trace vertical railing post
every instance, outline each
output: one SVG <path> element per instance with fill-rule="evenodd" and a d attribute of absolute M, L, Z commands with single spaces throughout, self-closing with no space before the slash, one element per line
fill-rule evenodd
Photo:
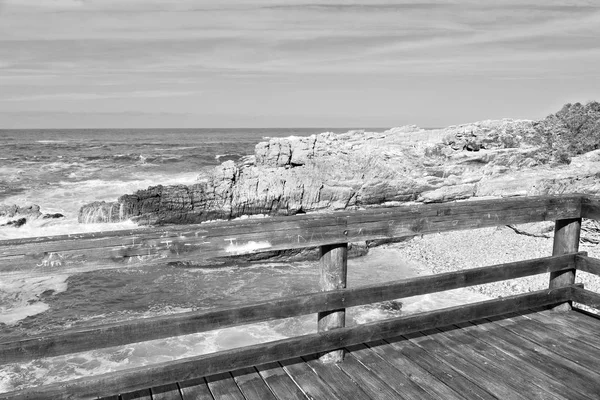
<path fill-rule="evenodd" d="M 552 255 L 560 255 L 573 252 L 577 252 L 579 248 L 580 233 L 581 225 L 581 218 L 575 218 L 573 219 L 566 219 L 556 220 L 554 234 L 553 251 Z M 553 272 L 550 275 L 550 279 L 549 288 L 555 288 L 574 284 L 575 278 L 575 269 L 569 269 L 569 270 Z M 567 311 L 571 309 L 571 304 L 568 302 L 555 307 L 555 310 L 562 311 Z"/>
<path fill-rule="evenodd" d="M 320 287 L 321 291 L 326 291 L 346 288 L 347 270 L 347 243 L 342 244 L 337 244 L 321 246 L 320 267 Z M 320 332 L 345 327 L 345 309 L 340 309 L 331 311 L 318 313 L 318 331 Z M 343 348 L 320 354 L 319 359 L 325 363 L 342 362 L 344 354 Z"/>

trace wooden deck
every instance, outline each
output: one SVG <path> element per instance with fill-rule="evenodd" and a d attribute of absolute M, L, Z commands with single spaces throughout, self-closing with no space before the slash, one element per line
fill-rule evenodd
<path fill-rule="evenodd" d="M 344 362 L 339 364 L 322 364 L 315 356 L 298 358 L 207 377 L 195 381 L 174 383 L 168 386 L 109 397 L 104 399 L 216 399 L 262 400 L 271 399 L 374 399 L 600 399 L 600 319 L 581 311 L 559 312 L 544 310 L 509 315 L 467 323 L 349 347 Z"/>

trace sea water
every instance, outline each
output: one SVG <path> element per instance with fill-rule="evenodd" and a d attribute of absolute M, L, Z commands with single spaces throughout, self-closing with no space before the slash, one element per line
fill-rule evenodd
<path fill-rule="evenodd" d="M 114 224 L 78 224 L 77 215 L 80 206 L 93 201 L 114 201 L 118 196 L 159 184 L 190 184 L 220 162 L 252 154 L 255 145 L 266 137 L 303 136 L 326 131 L 343 132 L 347 129 L 320 129 L 311 129 L 51 130 L 0 130 L 0 204 L 13 205 L 38 204 L 44 214 L 64 214 L 63 218 L 33 220 L 18 228 L 10 226 L 0 227 L 0 240 L 4 239 L 135 227 L 131 221 Z M 196 268 L 163 265 L 130 267 L 126 269 L 104 270 L 71 275 L 0 277 L 0 341 L 7 341 L 51 331 L 196 310 L 205 310 L 318 291 L 318 266 L 316 262 L 265 263 Z M 14 364 L 0 366 L 0 392 L 129 368 L 312 332 L 316 331 L 316 316 L 308 316 L 250 325 Z M 402 279 L 418 273 L 394 249 L 375 248 L 366 256 L 349 261 L 348 286 L 353 287 Z M 478 296 L 460 290 L 441 294 L 402 299 L 402 308 L 376 304 L 348 309 L 348 325 L 478 300 Z"/>

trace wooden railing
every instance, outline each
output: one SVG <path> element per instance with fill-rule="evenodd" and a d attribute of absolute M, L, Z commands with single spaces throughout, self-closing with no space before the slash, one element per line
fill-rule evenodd
<path fill-rule="evenodd" d="M 576 268 L 600 276 L 600 261 L 578 251 L 581 218 L 600 219 L 600 198 L 580 195 L 556 196 L 513 198 L 410 206 L 212 223 L 0 241 L 0 279 L 59 273 L 68 273 L 179 261 L 209 262 L 215 258 L 269 250 L 310 247 L 321 247 L 321 292 L 283 298 L 226 309 L 193 312 L 52 332 L 15 341 L 0 343 L 0 363 L 5 364 L 206 331 L 256 322 L 317 313 L 319 331 L 312 334 L 79 379 L 10 393 L 0 394 L 0 398 L 90 398 L 157 386 L 298 356 L 320 353 L 323 362 L 342 361 L 343 347 L 421 330 L 549 305 L 568 310 L 572 301 L 600 308 L 600 295 L 574 285 Z M 403 237 L 436 232 L 543 221 L 556 221 L 553 255 L 549 257 L 346 289 L 347 242 Z M 354 306 L 517 278 L 542 273 L 550 273 L 549 289 L 344 328 L 345 308 Z"/>

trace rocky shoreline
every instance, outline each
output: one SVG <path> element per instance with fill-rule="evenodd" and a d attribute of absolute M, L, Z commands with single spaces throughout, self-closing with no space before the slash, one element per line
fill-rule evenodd
<path fill-rule="evenodd" d="M 114 202 L 98 202 L 85 205 L 79 210 L 79 223 L 119 222 L 130 219 L 139 224 L 146 225 L 199 223 L 208 220 L 231 219 L 246 215 L 294 215 L 299 213 L 375 207 L 387 204 L 444 202 L 473 198 L 544 195 L 567 193 L 600 194 L 600 146 L 597 127 L 600 123 L 600 104 L 593 102 L 586 105 L 567 105 L 560 112 L 540 121 L 503 119 L 483 121 L 431 130 L 408 126 L 377 132 L 351 131 L 341 134 L 327 132 L 307 137 L 292 137 L 271 139 L 257 144 L 254 153 L 238 162 L 228 161 L 216 167 L 192 185 L 155 186 L 122 196 Z"/>

